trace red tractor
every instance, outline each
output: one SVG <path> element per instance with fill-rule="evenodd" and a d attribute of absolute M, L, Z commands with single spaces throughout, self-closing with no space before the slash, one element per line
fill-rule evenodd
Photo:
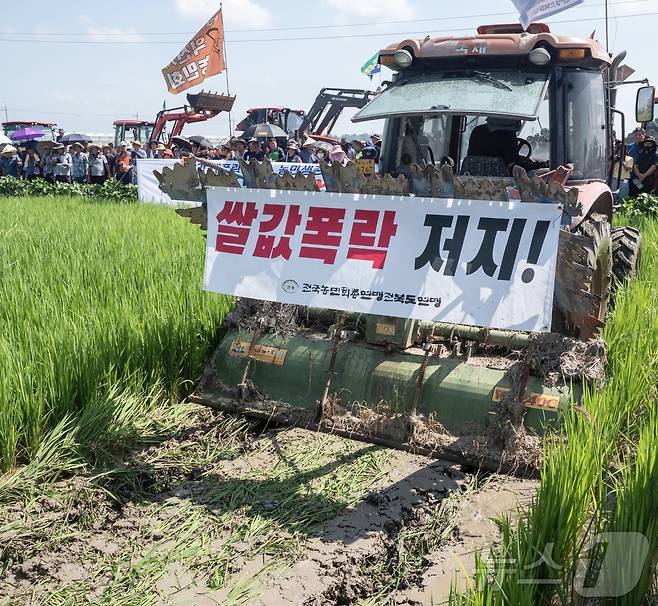
<path fill-rule="evenodd" d="M 236 97 L 215 93 L 201 91 L 195 94 L 187 94 L 188 104 L 181 107 L 161 110 L 157 115 L 155 122 L 131 120 L 118 120 L 114 122 L 115 130 L 115 145 L 126 138 L 126 133 L 130 133 L 128 137 L 145 142 L 156 141 L 169 146 L 172 137 L 180 136 L 184 126 L 193 123 L 203 122 L 213 118 L 223 111 L 230 112 Z M 166 126 L 169 122 L 173 122 L 172 130 L 167 130 Z"/>

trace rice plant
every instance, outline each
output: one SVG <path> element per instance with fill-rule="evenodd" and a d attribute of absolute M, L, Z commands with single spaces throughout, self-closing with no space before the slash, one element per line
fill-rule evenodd
<path fill-rule="evenodd" d="M 562 434 L 546 440 L 542 468 L 542 482 L 535 502 L 516 524 L 507 519 L 501 520 L 502 540 L 489 559 L 480 556 L 472 592 L 452 597 L 452 604 L 486 605 L 588 604 L 591 597 L 600 598 L 600 603 L 640 605 L 651 590 L 655 572 L 655 555 L 657 547 L 658 467 L 656 399 L 658 376 L 658 222 L 647 220 L 640 225 L 643 233 L 643 265 L 639 278 L 620 290 L 604 335 L 609 347 L 607 381 L 601 390 L 586 389 L 581 408 L 573 410 L 565 416 Z M 606 552 L 598 540 L 615 532 L 629 541 L 629 549 Z M 633 587 L 623 595 L 616 594 L 626 583 Z M 642 550 L 632 543 L 633 537 L 640 538 Z"/>
<path fill-rule="evenodd" d="M 168 208 L 151 205 L 121 205 L 64 198 L 0 198 L 0 472 L 31 461 L 51 430 L 63 420 L 83 420 L 82 435 L 89 444 L 116 422 L 118 393 L 134 394 L 129 412 L 123 407 L 119 414 L 136 418 L 151 406 L 154 385 L 162 390 L 162 397 L 179 396 L 182 388 L 199 375 L 229 303 L 228 299 L 202 291 L 203 245 L 198 230 L 181 220 Z"/>

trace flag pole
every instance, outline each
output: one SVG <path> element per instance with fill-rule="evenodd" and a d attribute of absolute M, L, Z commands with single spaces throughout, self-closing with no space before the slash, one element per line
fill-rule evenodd
<path fill-rule="evenodd" d="M 608 0 L 605 0 L 605 15 L 606 47 L 606 52 L 610 53 L 609 52 L 609 27 Z"/>
<path fill-rule="evenodd" d="M 220 9 L 222 29 L 222 34 L 224 39 L 222 47 L 223 47 L 224 62 L 226 74 L 226 85 L 227 95 L 230 95 L 229 73 L 226 50 L 226 39 L 224 26 L 223 13 L 223 6 L 220 2 Z M 228 114 L 229 126 L 229 137 L 233 136 L 232 125 L 231 111 L 229 110 Z"/>

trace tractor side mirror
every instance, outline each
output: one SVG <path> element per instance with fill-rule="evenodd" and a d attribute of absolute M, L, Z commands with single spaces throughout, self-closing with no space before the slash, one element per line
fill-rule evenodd
<path fill-rule="evenodd" d="M 645 124 L 654 120 L 655 104 L 655 87 L 651 86 L 645 86 L 638 90 L 636 101 L 636 120 L 638 123 Z"/>

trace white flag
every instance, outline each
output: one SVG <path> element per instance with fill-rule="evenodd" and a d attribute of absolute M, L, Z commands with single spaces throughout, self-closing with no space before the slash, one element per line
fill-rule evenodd
<path fill-rule="evenodd" d="M 583 0 L 512 0 L 520 14 L 520 22 L 526 30 L 530 24 L 537 21 L 554 15 L 577 5 L 582 4 Z"/>

